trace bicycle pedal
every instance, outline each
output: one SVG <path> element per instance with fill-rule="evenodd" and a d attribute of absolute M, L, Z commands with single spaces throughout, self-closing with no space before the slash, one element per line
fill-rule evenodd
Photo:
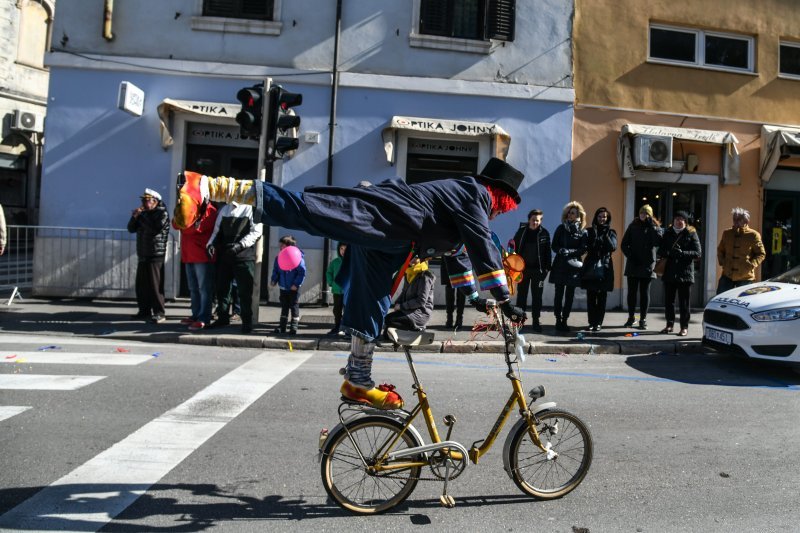
<path fill-rule="evenodd" d="M 445 495 L 440 496 L 440 503 L 443 507 L 447 508 L 451 508 L 455 507 L 455 502 L 454 498 L 450 495 L 449 494 L 445 494 Z"/>

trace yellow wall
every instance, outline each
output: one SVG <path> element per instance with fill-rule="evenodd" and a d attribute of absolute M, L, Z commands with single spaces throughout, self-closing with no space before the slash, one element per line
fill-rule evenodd
<path fill-rule="evenodd" d="M 729 118 L 779 124 L 800 124 L 800 80 L 777 79 L 779 40 L 800 42 L 800 2 L 793 0 L 575 0 L 575 17 L 573 30 L 574 84 L 577 105 L 585 104 Z M 756 37 L 755 75 L 647 63 L 648 30 L 651 22 L 744 34 Z"/>

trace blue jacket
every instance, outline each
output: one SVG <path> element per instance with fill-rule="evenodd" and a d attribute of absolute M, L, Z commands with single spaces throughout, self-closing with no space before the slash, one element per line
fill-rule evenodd
<path fill-rule="evenodd" d="M 299 288 L 302 284 L 306 275 L 306 268 L 304 260 L 302 258 L 300 264 L 293 270 L 283 270 L 279 268 L 277 256 L 274 261 L 273 270 L 271 278 L 272 282 L 277 284 L 281 290 L 290 290 L 293 285 Z"/>

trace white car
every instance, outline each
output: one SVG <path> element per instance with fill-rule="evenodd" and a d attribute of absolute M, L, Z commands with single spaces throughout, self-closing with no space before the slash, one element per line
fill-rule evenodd
<path fill-rule="evenodd" d="M 753 358 L 791 363 L 800 363 L 800 265 L 769 280 L 736 288 L 717 295 L 709 301 L 705 308 L 703 318 L 703 344 L 718 350 L 731 352 Z"/>

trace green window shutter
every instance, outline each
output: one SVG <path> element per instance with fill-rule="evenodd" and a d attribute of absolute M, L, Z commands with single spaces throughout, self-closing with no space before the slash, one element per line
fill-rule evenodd
<path fill-rule="evenodd" d="M 487 13 L 486 38 L 503 41 L 514 41 L 515 19 L 515 0 L 487 0 Z"/>

